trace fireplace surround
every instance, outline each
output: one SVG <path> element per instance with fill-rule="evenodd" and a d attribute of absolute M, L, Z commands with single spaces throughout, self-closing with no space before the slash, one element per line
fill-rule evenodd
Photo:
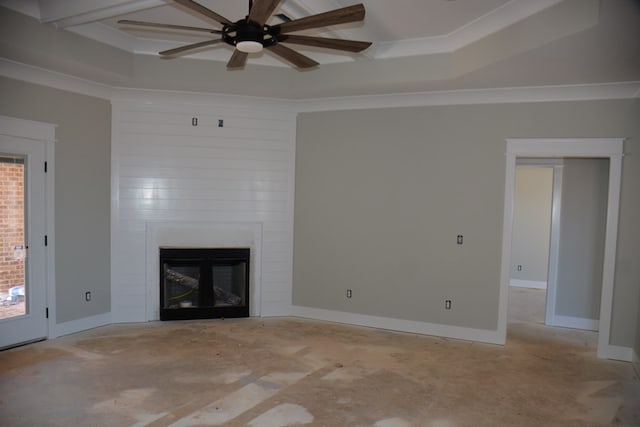
<path fill-rule="evenodd" d="M 248 317 L 250 299 L 249 286 L 250 248 L 160 248 L 160 320 Z"/>
<path fill-rule="evenodd" d="M 177 221 L 151 220 L 146 222 L 145 229 L 146 288 L 145 321 L 151 321 L 160 320 L 160 297 L 159 274 L 160 270 L 159 255 L 161 248 L 250 248 L 250 317 L 263 315 L 262 305 L 263 301 L 262 288 L 263 228 L 260 222 L 194 221 Z"/>

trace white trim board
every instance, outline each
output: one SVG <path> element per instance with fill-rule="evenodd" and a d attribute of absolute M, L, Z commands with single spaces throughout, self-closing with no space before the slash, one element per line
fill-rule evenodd
<path fill-rule="evenodd" d="M 516 279 L 511 279 L 508 286 L 515 287 L 523 288 L 542 289 L 547 289 L 547 281 L 536 281 Z"/>
<path fill-rule="evenodd" d="M 600 358 L 618 358 L 610 355 L 617 355 L 614 345 L 609 344 L 613 306 L 613 295 L 621 181 L 621 174 L 624 138 L 526 138 L 506 139 L 505 193 L 504 202 L 501 277 L 499 299 L 498 326 L 498 336 L 506 343 L 508 296 L 508 286 L 510 279 L 511 248 L 516 161 L 517 157 L 583 157 L 587 158 L 602 157 L 609 159 L 609 180 L 607 214 L 603 270 L 601 304 L 599 318 L 598 348 L 597 353 Z M 632 357 L 628 354 L 627 361 Z"/>
<path fill-rule="evenodd" d="M 45 157 L 47 164 L 45 199 L 47 212 L 46 217 L 45 231 L 48 239 L 53 242 L 56 242 L 55 224 L 55 174 L 56 170 L 55 159 L 55 144 L 53 138 L 45 144 L 46 153 Z M 51 338 L 51 331 L 55 330 L 57 318 L 56 285 L 55 244 L 47 245 L 46 263 L 47 261 L 47 301 L 49 318 L 48 322 L 49 333 Z M 55 125 L 51 125 L 55 134 Z"/>
<path fill-rule="evenodd" d="M 362 326 L 374 328 L 441 337 L 494 344 L 502 344 L 500 337 L 496 331 L 424 322 L 376 316 L 323 309 L 294 305 L 292 308 L 292 316 L 296 317 Z"/>
<path fill-rule="evenodd" d="M 633 350 L 632 348 L 614 345 L 609 345 L 602 354 L 598 353 L 598 357 L 627 362 L 632 362 L 633 356 Z"/>
<path fill-rule="evenodd" d="M 26 139 L 48 142 L 55 142 L 55 132 L 57 125 L 53 124 L 28 120 L 5 116 L 0 116 L 0 134 L 10 136 Z"/>
<path fill-rule="evenodd" d="M 552 86 L 522 87 L 480 89 L 449 90 L 394 94 L 353 96 L 334 98 L 322 98 L 310 99 L 296 102 L 296 110 L 300 112 L 332 111 L 343 110 L 385 108 L 456 105 L 497 104 L 512 103 L 577 101 L 637 98 L 639 95 L 640 81 L 595 84 Z"/>
<path fill-rule="evenodd" d="M 103 326 L 110 325 L 112 322 L 112 317 L 110 312 L 105 313 L 88 317 L 56 324 L 49 338 L 55 338 Z"/>
<path fill-rule="evenodd" d="M 110 99 L 113 88 L 110 86 L 62 73 L 9 60 L 4 58 L 0 58 L 0 76 L 35 84 L 42 85 L 57 89 L 94 97 L 106 99 Z"/>
<path fill-rule="evenodd" d="M 553 171 L 551 225 L 548 257 L 549 261 L 548 266 L 546 304 L 545 323 L 549 324 L 553 324 L 553 315 L 556 309 L 556 304 L 559 258 L 560 232 L 560 222 L 562 206 L 562 189 L 563 173 L 564 169 L 562 164 L 552 165 Z"/>
<path fill-rule="evenodd" d="M 557 314 L 551 316 L 550 326 L 584 330 L 597 331 L 599 330 L 599 323 L 598 319 L 592 319 L 569 316 L 557 315 Z"/>
<path fill-rule="evenodd" d="M 386 42 L 382 41 L 375 44 L 376 48 L 374 58 L 391 58 L 407 56 L 452 52 L 465 47 L 520 21 L 555 5 L 561 2 L 557 0 L 538 0 L 534 2 L 528 1 L 510 1 L 462 26 L 447 34 Z"/>

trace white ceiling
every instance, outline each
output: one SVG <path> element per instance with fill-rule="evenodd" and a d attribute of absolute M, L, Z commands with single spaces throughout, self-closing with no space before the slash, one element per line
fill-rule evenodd
<path fill-rule="evenodd" d="M 36 29 L 17 26 L 0 43 L 8 59 L 120 87 L 160 88 L 295 98 L 323 97 L 442 90 L 607 83 L 611 82 L 640 81 L 640 0 L 360 0 L 367 10 L 364 22 L 306 31 L 310 35 L 374 42 L 370 48 L 358 55 L 300 46 L 291 47 L 319 62 L 320 66 L 305 72 L 294 71 L 289 64 L 267 52 L 251 54 L 244 70 L 226 72 L 225 65 L 232 53 L 232 48 L 222 43 L 167 61 L 157 59 L 159 51 L 205 40 L 207 36 L 181 31 L 148 29 L 118 24 L 117 20 L 126 19 L 219 29 L 220 25 L 170 0 L 0 0 L 0 5 L 37 19 L 44 37 L 58 37 L 46 28 L 91 39 L 133 54 L 128 65 L 121 65 L 122 57 L 113 60 L 113 68 L 103 65 L 96 52 L 109 53 L 103 49 L 69 51 L 61 48 L 50 50 L 32 36 Z M 358 0 L 282 0 L 274 14 L 282 13 L 295 19 L 355 4 Z M 244 18 L 248 8 L 248 0 L 195 0 L 232 21 Z M 189 79 L 176 79 L 175 75 L 190 75 Z M 274 15 L 268 24 L 281 22 Z"/>

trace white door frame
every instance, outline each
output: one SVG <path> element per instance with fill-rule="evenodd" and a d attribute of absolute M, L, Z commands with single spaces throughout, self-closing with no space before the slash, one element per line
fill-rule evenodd
<path fill-rule="evenodd" d="M 506 344 L 508 296 L 508 290 L 510 274 L 511 248 L 516 159 L 520 157 L 555 158 L 563 157 L 586 158 L 608 158 L 610 162 L 607 215 L 603 268 L 602 289 L 597 355 L 601 358 L 618 358 L 619 351 L 609 343 L 612 311 L 620 195 L 623 149 L 624 138 L 517 138 L 507 140 L 502 252 L 501 257 L 501 279 L 499 297 L 498 328 L 497 333 L 501 342 Z"/>
<path fill-rule="evenodd" d="M 47 250 L 45 252 L 46 274 L 46 304 L 48 308 L 47 338 L 55 337 L 56 316 L 55 285 L 55 252 L 53 242 L 55 242 L 54 229 L 55 222 L 54 217 L 54 153 L 55 131 L 57 125 L 4 116 L 0 116 L 0 134 L 12 137 L 43 142 L 45 146 L 45 162 L 47 162 L 47 172 L 45 176 L 45 230 L 48 240 Z"/>
<path fill-rule="evenodd" d="M 560 228 L 560 218 L 562 206 L 562 190 L 563 168 L 562 164 L 553 165 L 552 213 L 551 211 L 551 223 L 549 253 L 549 259 L 547 281 L 545 323 L 547 325 L 554 325 L 555 321 L 555 313 L 557 290 L 558 264 L 559 258 Z"/>

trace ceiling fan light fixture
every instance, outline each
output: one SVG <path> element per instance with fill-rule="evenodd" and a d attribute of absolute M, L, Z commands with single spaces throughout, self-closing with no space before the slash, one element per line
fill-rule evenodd
<path fill-rule="evenodd" d="M 246 40 L 244 41 L 240 41 L 236 43 L 236 48 L 240 51 L 246 53 L 257 53 L 262 51 L 263 47 L 262 43 L 255 41 L 250 40 Z"/>

